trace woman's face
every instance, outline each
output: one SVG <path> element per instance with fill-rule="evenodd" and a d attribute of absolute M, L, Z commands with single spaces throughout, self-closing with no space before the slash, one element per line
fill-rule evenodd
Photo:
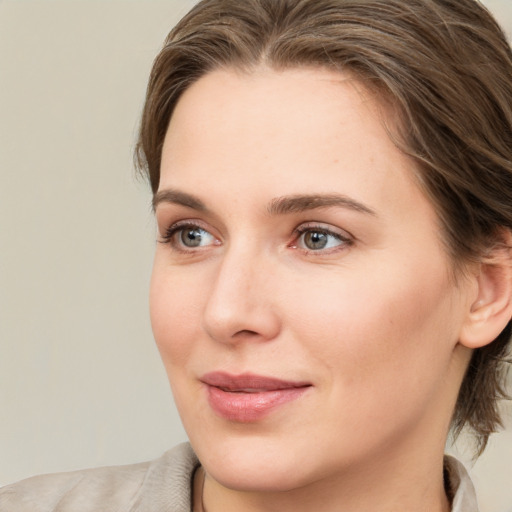
<path fill-rule="evenodd" d="M 208 474 L 227 487 L 249 489 L 291 489 L 382 460 L 441 449 L 466 359 L 458 356 L 458 336 L 472 297 L 467 285 L 453 282 L 449 260 L 442 245 L 435 210 L 413 181 L 413 163 L 392 144 L 382 123 L 384 109 L 350 76 L 324 70 L 299 69 L 277 72 L 262 68 L 248 75 L 227 70 L 211 72 L 189 88 L 178 103 L 165 138 L 159 189 L 155 199 L 159 235 L 151 287 L 151 316 L 154 333 L 186 431 Z"/>

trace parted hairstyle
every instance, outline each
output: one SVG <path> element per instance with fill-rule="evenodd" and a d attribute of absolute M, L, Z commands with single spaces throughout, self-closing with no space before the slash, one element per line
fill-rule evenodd
<path fill-rule="evenodd" d="M 477 0 L 203 0 L 194 7 L 169 34 L 151 72 L 135 155 L 138 167 L 149 180 L 154 194 L 158 190 L 163 142 L 176 103 L 187 88 L 208 72 L 220 68 L 230 68 L 248 72 L 261 65 L 277 70 L 299 67 L 318 67 L 350 73 L 376 95 L 392 105 L 399 121 L 390 135 L 397 146 L 415 161 L 416 179 L 437 210 L 442 238 L 456 268 L 461 263 L 484 261 L 490 249 L 503 242 L 503 232 L 512 230 L 512 53 L 503 32 L 488 11 Z M 474 351 L 460 390 L 452 422 L 452 432 L 458 435 L 464 426 L 476 434 L 478 455 L 485 449 L 489 436 L 501 426 L 498 401 L 506 396 L 507 355 L 512 327 L 510 321 L 503 332 L 491 343 Z"/>

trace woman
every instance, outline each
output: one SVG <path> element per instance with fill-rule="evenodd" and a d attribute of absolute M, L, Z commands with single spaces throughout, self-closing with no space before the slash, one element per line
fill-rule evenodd
<path fill-rule="evenodd" d="M 170 34 L 152 69 L 141 126 L 137 157 L 152 186 L 158 233 L 150 299 L 153 330 L 191 446 L 181 446 L 152 463 L 40 477 L 1 490 L 0 510 L 278 511 L 473 511 L 478 509 L 469 477 L 458 462 L 442 455 L 450 427 L 456 435 L 465 426 L 474 431 L 479 454 L 500 423 L 496 400 L 504 395 L 504 359 L 508 348 L 512 311 L 511 240 L 512 218 L 512 57 L 505 38 L 489 13 L 473 0 L 206 0 L 197 5 Z"/>

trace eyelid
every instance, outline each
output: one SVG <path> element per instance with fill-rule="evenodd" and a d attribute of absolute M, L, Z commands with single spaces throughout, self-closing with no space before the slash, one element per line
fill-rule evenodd
<path fill-rule="evenodd" d="M 333 235 L 341 239 L 354 240 L 355 238 L 350 232 L 344 229 L 336 227 L 331 224 L 323 222 L 315 221 L 307 221 L 309 222 L 304 222 L 298 225 L 294 230 L 295 233 L 303 233 L 304 231 L 313 230 L 323 231 Z"/>

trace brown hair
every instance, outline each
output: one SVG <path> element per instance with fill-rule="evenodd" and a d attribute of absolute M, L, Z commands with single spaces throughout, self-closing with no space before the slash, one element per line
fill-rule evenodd
<path fill-rule="evenodd" d="M 389 98 L 399 114 L 400 126 L 395 142 L 418 163 L 420 184 L 436 206 L 445 242 L 455 262 L 479 261 L 490 247 L 499 242 L 499 233 L 512 228 L 512 55 L 505 37 L 494 19 L 478 1 L 471 0 L 204 0 L 192 9 L 171 32 L 155 61 L 149 82 L 136 153 L 139 168 L 148 176 L 153 192 L 158 190 L 162 145 L 173 110 L 182 93 L 203 75 L 216 68 L 229 67 L 245 70 L 263 64 L 275 69 L 303 66 L 318 66 L 351 72 L 370 88 Z M 501 425 L 497 401 L 505 396 L 505 358 L 512 328 L 510 323 L 494 342 L 475 351 L 461 387 L 452 423 L 453 431 L 458 434 L 465 424 L 477 435 L 479 453 L 483 452 L 489 436 Z"/>

